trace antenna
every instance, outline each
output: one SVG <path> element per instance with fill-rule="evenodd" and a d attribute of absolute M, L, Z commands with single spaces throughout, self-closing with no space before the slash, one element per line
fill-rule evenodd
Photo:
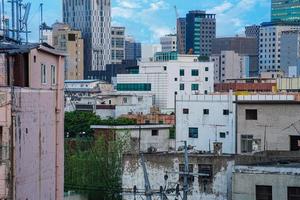
<path fill-rule="evenodd" d="M 40 38 L 39 37 L 40 43 L 43 43 L 43 3 L 40 3 L 40 15 L 41 13 L 40 20 L 40 28 L 39 32 Z"/>

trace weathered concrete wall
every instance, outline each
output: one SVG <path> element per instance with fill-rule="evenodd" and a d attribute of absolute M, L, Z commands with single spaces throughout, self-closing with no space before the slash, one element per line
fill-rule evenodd
<path fill-rule="evenodd" d="M 261 105 L 255 104 L 237 104 L 237 153 L 241 153 L 241 135 L 253 135 L 253 139 L 260 141 L 260 151 L 267 150 L 273 150 L 290 151 L 290 136 L 295 136 L 299 135 L 296 130 L 291 126 L 294 122 L 296 127 L 300 127 L 299 119 L 300 108 L 300 104 L 265 104 Z M 246 120 L 245 111 L 247 109 L 257 109 L 257 120 Z M 263 126 L 267 126 L 265 135 L 265 127 Z M 266 139 L 266 142 L 263 141 Z"/>
<path fill-rule="evenodd" d="M 212 173 L 212 182 L 208 182 L 205 186 L 196 175 L 191 185 L 192 189 L 188 199 L 197 200 L 201 199 L 210 200 L 224 200 L 231 199 L 231 174 L 233 167 L 234 161 L 232 156 L 224 156 L 218 157 L 199 155 L 190 155 L 190 162 L 193 166 L 193 172 L 198 174 L 198 164 L 212 165 L 213 172 Z M 146 165 L 152 189 L 158 191 L 160 187 L 165 185 L 164 176 L 166 172 L 179 172 L 179 164 L 183 164 L 183 154 L 145 154 Z M 123 167 L 122 188 L 133 188 L 135 184 L 138 189 L 144 190 L 144 176 L 139 157 L 134 155 L 126 155 L 124 159 Z M 168 173 L 168 188 L 175 188 L 178 183 L 179 185 L 179 175 L 174 173 Z M 122 198 L 125 200 L 129 200 L 133 199 L 133 195 L 126 195 Z M 169 199 L 173 199 L 175 198 L 170 196 Z"/>
<path fill-rule="evenodd" d="M 272 186 L 272 192 L 273 200 L 287 200 L 287 193 L 288 187 L 300 187 L 300 168 L 282 167 L 254 167 L 240 166 L 235 168 L 236 169 L 233 175 L 233 179 L 232 183 L 233 185 L 233 200 L 251 200 L 256 199 L 256 185 L 268 186 Z"/>

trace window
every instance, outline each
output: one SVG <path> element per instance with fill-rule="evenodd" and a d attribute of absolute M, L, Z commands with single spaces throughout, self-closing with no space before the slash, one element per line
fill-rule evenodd
<path fill-rule="evenodd" d="M 220 132 L 219 135 L 220 138 L 226 138 L 226 133 L 224 132 Z"/>
<path fill-rule="evenodd" d="M 291 146 L 290 150 L 293 151 L 299 151 L 300 149 L 300 136 L 290 136 L 290 148 Z"/>
<path fill-rule="evenodd" d="M 288 187 L 288 200 L 300 200 L 300 187 Z"/>
<path fill-rule="evenodd" d="M 209 67 L 205 67 L 205 70 L 206 72 L 209 71 Z"/>
<path fill-rule="evenodd" d="M 204 109 L 203 112 L 204 115 L 209 115 L 209 109 Z"/>
<path fill-rule="evenodd" d="M 183 164 L 179 164 L 179 172 L 185 172 L 185 165 Z M 189 175 L 188 178 L 188 183 L 191 184 L 192 184 L 194 180 L 194 176 L 193 175 Z M 189 164 L 188 168 L 188 172 L 192 174 L 193 172 L 193 164 Z M 183 183 L 184 179 L 184 175 L 180 174 L 182 175 L 179 175 L 179 182 Z"/>
<path fill-rule="evenodd" d="M 189 138 L 198 138 L 198 128 L 189 128 Z"/>
<path fill-rule="evenodd" d="M 126 103 L 128 102 L 128 100 L 125 96 L 123 99 L 123 103 L 127 104 Z"/>
<path fill-rule="evenodd" d="M 189 109 L 183 109 L 183 114 L 189 114 Z"/>
<path fill-rule="evenodd" d="M 158 136 L 159 135 L 159 131 L 157 130 L 152 130 L 152 136 Z"/>
<path fill-rule="evenodd" d="M 178 78 L 174 78 L 175 83 L 177 80 L 178 82 Z"/>
<path fill-rule="evenodd" d="M 191 90 L 194 91 L 198 91 L 199 89 L 199 84 L 192 84 L 191 86 Z"/>
<path fill-rule="evenodd" d="M 34 63 L 36 63 L 36 56 L 32 57 L 34 58 Z"/>
<path fill-rule="evenodd" d="M 191 71 L 191 75 L 194 76 L 199 76 L 199 70 L 194 69 Z"/>
<path fill-rule="evenodd" d="M 185 88 L 184 84 L 180 84 L 180 90 L 184 90 Z"/>
<path fill-rule="evenodd" d="M 119 83 L 121 84 L 117 84 L 117 90 L 120 91 L 151 91 L 151 84 L 145 83 Z"/>
<path fill-rule="evenodd" d="M 164 71 L 167 71 L 167 66 L 165 66 L 163 67 Z"/>
<path fill-rule="evenodd" d="M 51 65 L 51 84 L 54 85 L 56 84 L 56 67 L 53 65 Z"/>
<path fill-rule="evenodd" d="M 256 200 L 272 200 L 272 186 L 262 186 L 256 185 Z"/>
<path fill-rule="evenodd" d="M 198 167 L 198 173 L 200 174 L 204 174 L 202 175 L 203 176 L 199 175 L 198 180 L 199 180 L 199 184 L 202 186 L 201 189 L 202 192 L 210 192 L 208 191 L 209 189 L 208 184 L 212 183 L 213 177 L 213 166 L 209 164 L 199 164 Z"/>
<path fill-rule="evenodd" d="M 180 76 L 184 76 L 185 72 L 184 74 L 184 69 L 180 69 Z"/>
<path fill-rule="evenodd" d="M 42 84 L 46 84 L 47 82 L 47 78 L 46 65 L 42 64 L 41 64 L 41 82 Z"/>
<path fill-rule="evenodd" d="M 209 78 L 208 80 L 208 77 L 205 77 L 205 81 L 208 82 Z"/>
<path fill-rule="evenodd" d="M 225 109 L 224 111 L 223 109 L 223 115 L 229 115 L 229 110 Z"/>
<path fill-rule="evenodd" d="M 257 120 L 257 110 L 255 109 L 247 109 L 246 112 L 246 120 Z"/>
<path fill-rule="evenodd" d="M 138 97 L 138 102 L 143 102 L 143 97 Z"/>
<path fill-rule="evenodd" d="M 241 152 L 244 153 L 251 153 L 253 150 L 253 135 L 241 135 Z"/>

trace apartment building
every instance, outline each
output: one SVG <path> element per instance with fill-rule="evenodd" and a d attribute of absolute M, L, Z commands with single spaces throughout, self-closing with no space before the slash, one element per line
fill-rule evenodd
<path fill-rule="evenodd" d="M 177 50 L 177 37 L 175 33 L 175 35 L 170 34 L 165 36 L 164 36 L 160 38 L 160 43 L 162 47 L 162 52 L 176 52 Z"/>
<path fill-rule="evenodd" d="M 197 56 L 189 55 L 179 55 L 177 59 L 164 62 L 141 62 L 139 66 L 139 74 L 122 74 L 117 76 L 117 90 L 122 93 L 150 93 L 155 95 L 155 101 L 154 105 L 158 106 L 162 111 L 173 112 L 175 106 L 174 102 L 177 95 L 187 95 L 211 93 L 213 92 L 214 79 L 213 78 L 213 63 L 209 62 L 199 62 Z"/>
<path fill-rule="evenodd" d="M 62 23 L 56 22 L 58 23 L 53 24 L 52 27 L 52 45 L 58 50 L 65 52 L 68 56 L 66 57 L 65 66 L 65 80 L 82 80 L 84 77 L 84 41 L 82 37 L 81 31 L 72 29 L 69 25 Z"/>
<path fill-rule="evenodd" d="M 1 106 L 0 111 L 0 140 L 1 144 L 0 163 L 0 172 L 1 176 L 0 185 L 0 199 L 51 199 L 62 200 L 64 188 L 64 89 L 64 55 L 56 50 L 47 46 L 37 44 L 19 45 L 12 43 L 0 43 L 0 86 L 0 102 Z"/>
<path fill-rule="evenodd" d="M 114 64 L 120 64 L 123 62 L 121 61 L 125 59 L 125 27 L 112 27 L 111 30 L 112 31 L 111 36 L 111 63 Z"/>

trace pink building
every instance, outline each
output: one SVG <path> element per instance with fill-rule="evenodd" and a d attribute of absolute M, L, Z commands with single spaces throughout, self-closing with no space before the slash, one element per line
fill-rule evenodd
<path fill-rule="evenodd" d="M 0 199 L 31 200 L 63 200 L 64 160 L 64 110 L 63 106 L 64 84 L 64 55 L 48 46 L 37 44 L 23 45 L 19 45 L 8 43 L 0 43 L 0 146 Z"/>

